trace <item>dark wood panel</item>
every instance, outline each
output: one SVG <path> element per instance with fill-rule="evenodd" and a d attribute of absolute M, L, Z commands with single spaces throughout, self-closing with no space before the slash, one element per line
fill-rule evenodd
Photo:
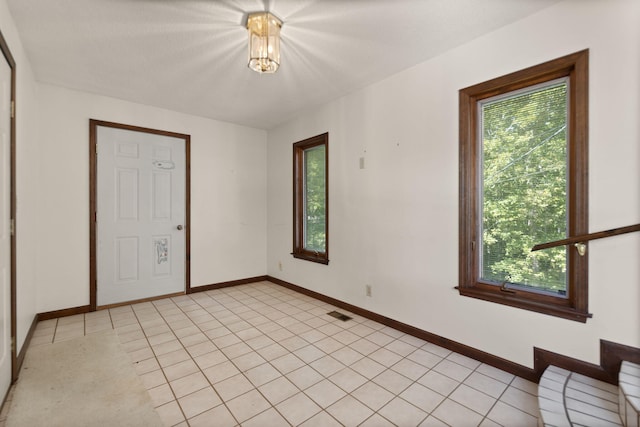
<path fill-rule="evenodd" d="M 546 350 L 534 347 L 534 370 L 536 377 L 536 382 L 538 382 L 544 371 L 549 365 L 555 366 L 603 381 L 612 382 L 608 375 L 601 366 L 586 362 Z"/>
<path fill-rule="evenodd" d="M 536 375 L 541 376 L 545 369 L 550 365 L 556 366 L 612 384 L 617 385 L 620 366 L 623 360 L 640 364 L 640 348 L 628 346 L 600 339 L 600 364 L 598 365 L 576 359 L 563 355 L 538 348 L 534 348 L 534 363 Z"/>
<path fill-rule="evenodd" d="M 620 344 L 604 340 L 600 340 L 600 362 L 603 369 L 613 381 L 608 381 L 617 384 L 619 370 L 622 361 L 625 360 L 633 363 L 640 364 L 640 349 L 633 347 Z"/>
<path fill-rule="evenodd" d="M 89 312 L 94 311 L 90 305 L 84 305 L 86 306 L 81 306 L 53 311 L 40 313 L 36 316 L 38 321 L 42 321 L 56 318 L 72 316 L 72 315 L 88 313 Z"/>
<path fill-rule="evenodd" d="M 600 364 L 597 365 L 538 348 L 534 348 L 534 363 L 536 374 L 539 378 L 547 367 L 551 365 L 557 366 L 568 370 L 616 385 L 618 382 L 618 376 L 622 359 L 634 363 L 640 363 L 640 348 L 628 346 L 604 340 L 600 340 Z"/>

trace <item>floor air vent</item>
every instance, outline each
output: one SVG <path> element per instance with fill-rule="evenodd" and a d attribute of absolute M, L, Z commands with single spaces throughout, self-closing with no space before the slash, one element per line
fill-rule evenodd
<path fill-rule="evenodd" d="M 340 313 L 336 311 L 331 311 L 333 312 L 326 313 L 329 315 L 343 321 L 347 321 L 352 319 L 352 318 L 342 313 Z"/>

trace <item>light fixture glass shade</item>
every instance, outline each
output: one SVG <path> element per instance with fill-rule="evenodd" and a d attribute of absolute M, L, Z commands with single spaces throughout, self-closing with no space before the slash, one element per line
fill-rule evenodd
<path fill-rule="evenodd" d="M 248 66 L 255 71 L 261 73 L 274 73 L 279 68 L 280 60 L 280 31 L 282 24 L 280 20 L 270 13 L 266 12 L 248 14 L 247 25 L 249 40 L 249 51 Z"/>

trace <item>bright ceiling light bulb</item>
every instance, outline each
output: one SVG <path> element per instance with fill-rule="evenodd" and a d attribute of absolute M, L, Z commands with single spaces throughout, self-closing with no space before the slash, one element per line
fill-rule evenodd
<path fill-rule="evenodd" d="M 269 12 L 261 12 L 249 14 L 247 20 L 247 27 L 249 39 L 249 50 L 248 67 L 259 73 L 274 73 L 279 68 L 280 62 L 280 30 L 282 26 L 282 22 Z"/>

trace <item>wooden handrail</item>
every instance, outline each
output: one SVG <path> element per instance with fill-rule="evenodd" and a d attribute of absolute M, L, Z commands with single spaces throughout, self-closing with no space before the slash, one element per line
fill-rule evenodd
<path fill-rule="evenodd" d="M 555 241 L 546 243 L 538 244 L 533 247 L 530 251 L 535 251 L 559 246 L 577 243 L 583 243 L 587 241 L 609 237 L 633 232 L 640 231 L 640 224 L 616 228 L 604 231 L 586 234 Z"/>

